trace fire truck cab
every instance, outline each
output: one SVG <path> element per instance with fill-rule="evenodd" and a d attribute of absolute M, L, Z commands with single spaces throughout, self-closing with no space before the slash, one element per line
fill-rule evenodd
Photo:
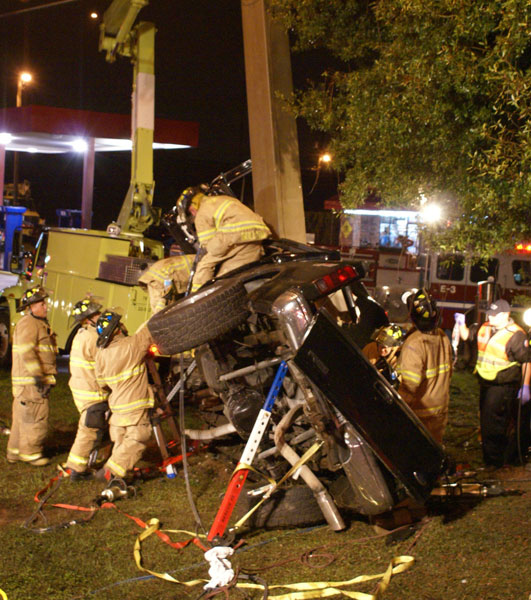
<path fill-rule="evenodd" d="M 426 272 L 429 291 L 436 300 L 442 312 L 442 328 L 452 329 L 454 322 L 454 312 L 466 313 L 474 308 L 481 310 L 486 308 L 488 303 L 498 298 L 504 298 L 514 305 L 518 303 L 518 296 L 531 296 L 531 245 L 519 244 L 514 251 L 494 256 L 486 262 L 467 262 L 464 256 L 459 254 L 442 254 L 429 256 Z"/>

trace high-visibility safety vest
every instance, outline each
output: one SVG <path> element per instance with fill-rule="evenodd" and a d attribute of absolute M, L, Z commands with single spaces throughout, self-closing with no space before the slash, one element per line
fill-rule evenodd
<path fill-rule="evenodd" d="M 506 352 L 506 345 L 515 333 L 519 331 L 524 331 L 516 323 L 511 323 L 502 329 L 496 331 L 492 334 L 492 326 L 488 323 L 484 323 L 480 328 L 478 332 L 478 357 L 476 367 L 478 374 L 484 379 L 488 381 L 494 381 L 499 373 L 513 366 L 519 365 L 514 361 L 510 361 Z"/>

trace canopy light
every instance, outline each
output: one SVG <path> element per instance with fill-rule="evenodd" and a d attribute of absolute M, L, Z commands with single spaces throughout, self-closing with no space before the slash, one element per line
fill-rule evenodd
<path fill-rule="evenodd" d="M 86 141 L 82 139 L 76 139 L 71 143 L 73 151 L 83 153 L 87 151 L 88 145 Z"/>
<path fill-rule="evenodd" d="M 7 146 L 11 143 L 13 138 L 11 134 L 3 132 L 1 133 L 0 134 L 0 145 Z"/>
<path fill-rule="evenodd" d="M 6 150 L 21 152 L 36 152 L 48 154 L 54 154 L 71 152 L 75 151 L 81 153 L 86 152 L 88 147 L 87 140 L 79 137 L 68 135 L 57 135 L 33 133 L 25 134 L 12 134 L 5 132 L 0 134 L 0 144 L 5 146 Z M 132 151 L 132 140 L 125 138 L 101 138 L 95 137 L 94 142 L 96 152 L 107 151 Z M 191 146 L 180 144 L 163 143 L 153 142 L 153 150 L 164 149 L 166 150 L 188 148 Z"/>
<path fill-rule="evenodd" d="M 357 209 L 345 209 L 344 213 L 348 215 L 363 215 L 368 216 L 391 217 L 402 218 L 417 219 L 419 213 L 415 211 L 399 210 L 385 210 Z"/>

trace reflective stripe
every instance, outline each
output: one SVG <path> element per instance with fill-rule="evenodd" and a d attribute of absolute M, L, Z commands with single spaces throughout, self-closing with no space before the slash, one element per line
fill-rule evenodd
<path fill-rule="evenodd" d="M 35 385 L 35 378 L 38 374 L 35 376 L 12 376 L 12 383 L 15 387 L 15 385 Z M 54 375 L 44 375 L 43 378 L 43 383 L 50 385 L 55 385 L 56 381 Z"/>
<path fill-rule="evenodd" d="M 419 383 L 421 380 L 421 375 L 415 372 L 414 372 L 402 370 L 400 372 L 402 379 L 407 381 L 411 381 L 415 383 Z"/>
<path fill-rule="evenodd" d="M 511 323 L 506 327 L 497 331 L 491 336 L 492 326 L 486 322 L 481 327 L 478 333 L 478 357 L 476 365 L 476 370 L 483 379 L 490 381 L 494 381 L 498 373 L 511 367 L 518 365 L 518 362 L 510 361 L 506 353 L 506 345 L 515 333 L 519 331 L 523 331 L 518 325 Z"/>
<path fill-rule="evenodd" d="M 112 376 L 100 377 L 97 378 L 98 382 L 110 385 L 120 382 L 125 381 L 133 377 L 143 374 L 145 371 L 145 364 L 143 363 L 136 366 L 132 369 L 122 372 Z"/>
<path fill-rule="evenodd" d="M 31 343 L 21 344 L 13 344 L 12 349 L 13 352 L 18 353 L 22 353 L 33 348 L 34 348 L 34 344 L 30 342 Z"/>
<path fill-rule="evenodd" d="M 138 399 L 132 402 L 121 404 L 117 404 L 110 406 L 112 413 L 126 413 L 131 412 L 135 409 L 146 408 L 152 408 L 154 405 L 154 398 L 141 398 L 143 399 Z"/>
<path fill-rule="evenodd" d="M 91 361 L 85 360 L 79 357 L 73 356 L 71 356 L 70 360 L 70 364 L 71 368 L 73 366 L 88 370 L 94 370 L 95 362 L 96 361 Z"/>
<path fill-rule="evenodd" d="M 19 454 L 19 449 L 17 448 L 13 448 L 8 446 L 7 448 L 7 452 L 18 456 Z"/>
<path fill-rule="evenodd" d="M 86 390 L 71 388 L 72 395 L 79 397 L 81 399 L 86 399 L 103 400 L 107 397 L 107 393 L 102 390 L 95 391 L 93 390 Z"/>
<path fill-rule="evenodd" d="M 443 363 L 431 369 L 427 369 L 426 372 L 426 378 L 431 378 L 436 377 L 441 374 L 448 373 L 450 370 L 450 365 L 447 363 Z"/>
<path fill-rule="evenodd" d="M 22 460 L 27 461 L 32 461 L 42 457 L 42 453 L 41 452 L 29 455 L 19 453 L 19 456 Z"/>
<path fill-rule="evenodd" d="M 247 230 L 262 230 L 265 232 L 269 233 L 269 230 L 266 225 L 261 224 L 260 222 L 254 221 L 245 221 L 237 223 L 223 225 L 223 227 L 219 228 L 219 231 L 229 233 Z"/>
<path fill-rule="evenodd" d="M 35 378 L 31 376 L 12 376 L 12 384 L 15 385 L 34 385 L 35 383 Z"/>
<path fill-rule="evenodd" d="M 198 232 L 198 238 L 201 244 L 213 238 L 216 232 L 216 228 L 206 230 L 202 232 Z"/>
<path fill-rule="evenodd" d="M 163 282 L 171 278 L 171 273 L 177 271 L 181 271 L 190 272 L 190 266 L 187 260 L 180 263 L 173 263 L 171 266 L 165 267 L 159 270 L 151 269 L 149 274 L 156 280 Z"/>
<path fill-rule="evenodd" d="M 42 344 L 44 345 L 38 345 L 37 348 L 39 351 L 44 352 L 52 352 L 54 355 L 56 352 L 56 350 L 54 346 L 50 345 L 46 345 Z"/>
<path fill-rule="evenodd" d="M 67 462 L 72 462 L 81 465 L 87 465 L 88 463 L 88 458 L 83 457 L 70 453 L 68 456 Z"/>
<path fill-rule="evenodd" d="M 113 471 L 120 476 L 123 477 L 125 476 L 127 471 L 122 467 L 113 461 L 112 460 L 108 460 L 107 462 L 107 466 L 111 468 L 112 472 Z"/>
<path fill-rule="evenodd" d="M 439 405 L 437 406 L 419 409 L 417 408 L 414 409 L 415 414 L 419 417 L 437 416 L 436 413 L 443 411 L 445 407 L 445 405 Z"/>
<path fill-rule="evenodd" d="M 215 228 L 219 230 L 219 225 L 227 209 L 234 201 L 231 199 L 227 199 L 221 204 L 215 212 L 214 214 L 214 218 Z"/>

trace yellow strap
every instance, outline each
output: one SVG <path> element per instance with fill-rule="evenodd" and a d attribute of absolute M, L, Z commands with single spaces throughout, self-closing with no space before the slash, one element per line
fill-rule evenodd
<path fill-rule="evenodd" d="M 0 596 L 2 599 L 3 600 L 8 600 L 7 594 L 1 589 L 0 590 Z"/>
<path fill-rule="evenodd" d="M 385 572 L 374 575 L 362 575 L 346 581 L 304 582 L 288 584 L 269 585 L 269 590 L 282 588 L 294 591 L 274 596 L 267 596 L 272 600 L 305 600 L 315 598 L 324 598 L 339 595 L 356 600 L 378 600 L 388 587 L 392 575 L 407 571 L 413 564 L 415 559 L 411 556 L 399 556 L 393 558 Z M 134 547 L 134 557 L 138 569 L 160 579 L 188 587 L 192 587 L 206 583 L 207 579 L 197 579 L 189 581 L 180 581 L 167 573 L 157 573 L 142 566 L 141 543 L 159 529 L 160 523 L 158 519 L 152 518 L 148 523 L 148 527 L 137 536 Z M 368 581 L 380 579 L 375 595 L 339 589 L 347 586 Z M 252 583 L 239 583 L 235 586 L 239 588 L 265 590 L 263 585 Z M 172 533 L 182 533 L 196 538 L 194 533 L 182 530 L 163 530 Z"/>
<path fill-rule="evenodd" d="M 142 566 L 141 547 L 141 543 L 159 529 L 160 523 L 158 519 L 153 518 L 148 521 L 148 527 L 141 533 L 140 533 L 135 541 L 134 550 L 134 556 L 137 567 L 142 571 L 146 572 L 153 576 L 173 583 L 177 583 L 188 587 L 192 587 L 197 585 L 206 583 L 209 580 L 203 579 L 194 580 L 186 582 L 179 581 L 167 573 L 158 573 L 150 570 Z M 202 536 L 196 536 L 194 533 L 182 530 L 165 530 L 163 531 L 174 533 L 183 533 L 192 537 L 204 537 Z"/>
<path fill-rule="evenodd" d="M 263 503 L 269 498 L 274 491 L 306 462 L 320 449 L 324 442 L 320 441 L 313 444 L 305 453 L 287 472 L 279 481 L 278 483 L 273 482 L 273 486 L 256 505 L 237 522 L 231 529 L 231 531 L 237 530 L 259 507 Z M 246 468 L 253 470 L 249 465 L 239 465 L 235 471 Z M 271 482 L 270 478 L 266 478 Z"/>

